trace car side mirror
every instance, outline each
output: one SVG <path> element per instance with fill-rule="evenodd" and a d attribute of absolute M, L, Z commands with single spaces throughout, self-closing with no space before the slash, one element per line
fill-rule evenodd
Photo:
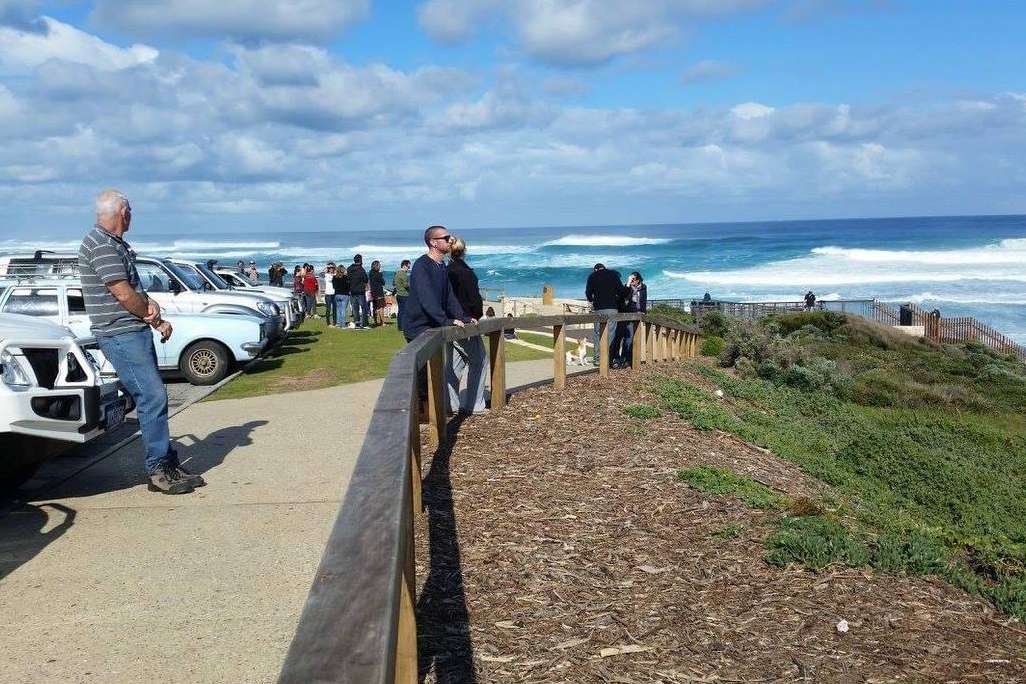
<path fill-rule="evenodd" d="M 181 285 L 176 279 L 172 278 L 169 281 L 169 288 L 171 292 L 175 295 L 179 295 L 182 291 Z"/>

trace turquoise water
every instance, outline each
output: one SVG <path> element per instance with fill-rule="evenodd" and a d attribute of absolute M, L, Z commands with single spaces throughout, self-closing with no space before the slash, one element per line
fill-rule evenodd
<path fill-rule="evenodd" d="M 763 222 L 745 223 L 482 229 L 451 227 L 452 232 L 463 235 L 469 244 L 468 259 L 485 286 L 505 289 L 507 294 L 538 295 L 544 282 L 554 285 L 557 297 L 582 297 L 585 279 L 596 261 L 626 273 L 637 269 L 647 279 L 651 298 L 697 298 L 707 291 L 715 298 L 735 300 L 797 300 L 809 288 L 822 298 L 876 298 L 893 302 L 909 301 L 941 310 L 944 315 L 974 315 L 1020 341 L 1026 342 L 1026 216 L 992 216 Z M 380 258 L 386 271 L 394 269 L 402 258 L 414 258 L 423 251 L 419 230 L 256 233 L 249 235 L 211 232 L 198 239 L 147 233 L 139 226 L 128 235 L 138 252 L 200 259 L 217 258 L 224 263 L 254 259 L 263 272 L 271 261 L 281 260 L 290 265 L 307 261 L 320 265 L 329 260 L 348 262 L 356 251 L 363 254 L 366 262 Z M 78 244 L 64 235 L 61 240 L 0 241 L 0 253 L 47 247 L 65 250 Z"/>

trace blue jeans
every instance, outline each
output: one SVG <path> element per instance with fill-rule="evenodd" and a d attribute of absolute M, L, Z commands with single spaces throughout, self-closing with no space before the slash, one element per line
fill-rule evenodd
<path fill-rule="evenodd" d="M 600 362 L 599 354 L 600 344 L 600 323 L 594 323 L 593 338 L 593 365 L 598 366 Z M 615 340 L 616 327 L 617 323 L 608 323 L 608 342 L 610 349 L 610 356 L 612 359 L 614 349 L 613 344 Z M 596 314 L 611 315 L 619 313 L 617 309 L 597 309 L 592 312 Z"/>
<path fill-rule="evenodd" d="M 453 342 L 449 350 L 449 357 L 446 371 L 449 400 L 449 407 L 454 411 L 460 410 L 465 413 L 480 412 L 485 410 L 484 392 L 485 388 L 485 375 L 484 371 L 486 356 L 482 337 L 473 337 L 468 339 Z M 467 389 L 460 392 L 460 383 L 465 372 L 467 376 Z"/>
<path fill-rule="evenodd" d="M 325 314 L 326 324 L 331 325 L 334 323 L 336 314 L 336 302 L 333 294 L 325 294 L 324 296 Z"/>
<path fill-rule="evenodd" d="M 335 324 L 340 327 L 345 326 L 348 317 L 349 295 L 347 294 L 334 294 L 335 318 Z"/>
<path fill-rule="evenodd" d="M 151 475 L 162 463 L 169 462 L 173 465 L 177 463 L 177 458 L 170 445 L 168 421 L 168 403 L 166 390 L 158 371 L 158 364 L 151 330 L 147 329 L 141 331 L 125 333 L 108 337 L 97 337 L 98 345 L 106 358 L 113 366 L 122 385 L 135 401 L 145 453 L 145 469 Z"/>
<path fill-rule="evenodd" d="M 621 363 L 627 364 L 631 364 L 633 351 L 633 338 L 637 322 L 621 322 L 617 324 L 617 329 L 612 348 L 613 350 L 612 359 Z"/>
<path fill-rule="evenodd" d="M 351 298 L 354 322 L 357 327 L 365 327 L 368 325 L 369 309 L 369 304 L 364 293 L 351 294 Z"/>

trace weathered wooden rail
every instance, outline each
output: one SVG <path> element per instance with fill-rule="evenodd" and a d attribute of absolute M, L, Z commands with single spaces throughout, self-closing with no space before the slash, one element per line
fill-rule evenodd
<path fill-rule="evenodd" d="M 584 315 L 490 319 L 464 328 L 453 327 L 425 332 L 394 355 L 372 414 L 368 430 L 279 678 L 279 683 L 340 682 L 356 684 L 409 684 L 418 680 L 414 516 L 421 513 L 421 446 L 418 398 L 418 374 L 426 371 L 428 390 L 428 446 L 439 447 L 446 438 L 447 425 L 443 371 L 446 345 L 454 340 L 487 336 L 490 351 L 491 411 L 501 411 L 507 402 L 504 329 L 553 329 L 553 386 L 560 390 L 566 386 L 566 332 L 568 327 L 596 323 L 600 325 L 600 376 L 609 376 L 609 345 L 617 322 L 637 322 L 631 368 L 698 355 L 698 329 L 644 314 Z"/>

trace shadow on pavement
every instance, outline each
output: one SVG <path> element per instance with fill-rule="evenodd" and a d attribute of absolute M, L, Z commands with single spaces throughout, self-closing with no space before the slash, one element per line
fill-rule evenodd
<path fill-rule="evenodd" d="M 22 491 L 18 493 L 22 500 L 28 501 L 87 496 L 118 491 L 138 486 L 145 483 L 142 440 L 138 439 L 130 444 L 60 483 L 28 492 Z M 238 447 L 251 445 L 253 430 L 268 424 L 268 420 L 253 420 L 241 425 L 227 427 L 214 431 L 202 439 L 192 434 L 179 435 L 172 440 L 184 466 L 193 473 L 202 474 L 218 466 Z"/>
<path fill-rule="evenodd" d="M 429 672 L 434 672 L 437 684 L 470 684 L 476 681 L 468 611 L 466 601 L 453 501 L 449 463 L 463 417 L 456 417 L 448 425 L 448 439 L 435 453 L 423 485 L 423 497 L 429 529 L 429 571 L 417 603 L 417 615 L 419 674 L 422 682 Z"/>
<path fill-rule="evenodd" d="M 57 540 L 75 523 L 76 510 L 54 502 L 40 505 L 24 504 L 0 518 L 0 581 L 23 564 L 30 561 L 51 543 Z"/>

